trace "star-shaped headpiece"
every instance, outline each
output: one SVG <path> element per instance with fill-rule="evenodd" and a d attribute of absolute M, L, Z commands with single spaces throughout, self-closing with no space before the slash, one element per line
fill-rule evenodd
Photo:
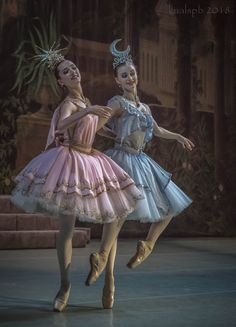
<path fill-rule="evenodd" d="M 45 50 L 39 47 L 40 46 L 36 46 L 41 52 L 40 54 L 33 56 L 33 59 L 38 60 L 43 64 L 47 65 L 48 68 L 52 71 L 54 71 L 55 67 L 61 62 L 65 60 L 64 56 L 61 54 L 64 49 L 58 49 L 57 45 L 55 48 L 55 43 L 48 49 L 50 50 Z"/>

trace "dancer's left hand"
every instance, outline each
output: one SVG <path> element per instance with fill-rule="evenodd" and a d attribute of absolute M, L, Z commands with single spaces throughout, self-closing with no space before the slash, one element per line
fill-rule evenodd
<path fill-rule="evenodd" d="M 176 139 L 178 142 L 182 144 L 183 148 L 188 150 L 191 151 L 192 151 L 192 150 L 195 146 L 193 142 L 187 138 L 183 137 L 185 136 L 179 135 L 178 135 Z"/>

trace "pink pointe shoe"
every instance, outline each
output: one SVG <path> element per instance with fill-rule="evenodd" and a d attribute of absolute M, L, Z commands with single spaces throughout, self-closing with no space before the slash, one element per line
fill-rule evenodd
<path fill-rule="evenodd" d="M 53 303 L 53 311 L 56 312 L 62 312 L 65 308 L 68 302 L 69 297 L 71 288 L 71 285 L 68 286 L 70 287 L 66 290 L 68 291 L 62 292 L 60 289 L 56 296 Z"/>
<path fill-rule="evenodd" d="M 132 269 L 136 267 L 142 263 L 151 253 L 153 248 L 150 243 L 149 241 L 138 241 L 137 245 L 137 249 L 135 255 L 131 258 L 127 264 L 127 267 Z"/>
<path fill-rule="evenodd" d="M 101 253 L 92 253 L 90 256 L 90 271 L 85 283 L 87 287 L 91 285 L 96 281 L 103 271 L 106 265 L 107 261 L 107 256 Z"/>
<path fill-rule="evenodd" d="M 113 279 L 105 280 L 105 284 L 103 290 L 102 300 L 103 308 L 106 309 L 111 309 L 113 307 L 114 301 L 114 296 L 115 290 L 114 279 L 112 278 Z"/>

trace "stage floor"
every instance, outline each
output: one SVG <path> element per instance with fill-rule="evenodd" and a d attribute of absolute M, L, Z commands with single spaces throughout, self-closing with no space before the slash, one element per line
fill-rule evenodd
<path fill-rule="evenodd" d="M 126 263 L 135 251 L 136 245 L 136 240 L 120 240 L 116 265 L 116 301 L 112 310 L 102 310 L 101 298 L 103 283 L 103 276 L 93 285 L 87 288 L 84 284 L 89 268 L 88 258 L 90 253 L 99 247 L 99 241 L 93 240 L 85 249 L 74 249 L 71 273 L 72 289 L 68 307 L 63 313 L 52 313 L 52 301 L 57 291 L 59 278 L 56 253 L 56 249 L 44 250 L 0 250 L 0 325 L 10 327 L 50 327 L 54 326 L 63 327 L 151 327 L 206 327 L 225 327 L 236 326 L 236 238 L 162 238 L 158 242 L 152 255 L 140 266 L 134 270 L 126 269 Z"/>

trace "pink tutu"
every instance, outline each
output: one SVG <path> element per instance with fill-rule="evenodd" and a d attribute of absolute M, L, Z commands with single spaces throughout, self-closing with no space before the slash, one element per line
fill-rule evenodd
<path fill-rule="evenodd" d="M 47 150 L 36 157 L 20 172 L 16 178 L 17 185 L 12 195 L 12 201 L 27 212 L 37 212 L 46 213 L 56 217 L 68 215 L 75 215 L 79 220 L 84 221 L 100 223 L 107 223 L 126 216 L 134 210 L 137 200 L 142 198 L 142 195 L 135 185 L 133 180 L 111 159 L 101 152 L 94 150 L 87 154 L 77 150 L 75 146 L 69 146 L 76 143 L 87 147 L 91 146 L 94 139 L 98 117 L 94 115 L 88 114 L 78 121 L 74 129 L 71 139 L 65 138 L 64 144 Z"/>

